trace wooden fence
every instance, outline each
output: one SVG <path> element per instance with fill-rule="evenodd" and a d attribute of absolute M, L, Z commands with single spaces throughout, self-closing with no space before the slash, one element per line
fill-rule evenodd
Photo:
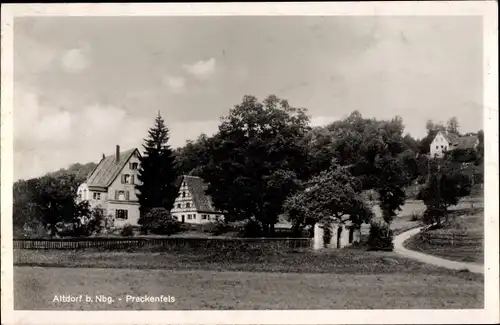
<path fill-rule="evenodd" d="M 113 237 L 101 238 L 94 237 L 92 238 L 75 238 L 53 239 L 14 239 L 13 244 L 13 249 L 30 249 L 34 250 L 39 249 L 66 250 L 97 249 L 122 250 L 131 249 L 142 247 L 160 246 L 167 249 L 182 248 L 194 248 L 213 249 L 238 247 L 245 246 L 261 248 L 286 249 L 305 248 L 311 247 L 313 239 L 307 238 L 193 238 L 181 238 L 177 237 L 157 238 L 111 238 Z"/>
<path fill-rule="evenodd" d="M 483 241 L 482 236 L 478 235 L 467 234 L 459 233 L 441 233 L 423 232 L 419 234 L 423 242 L 426 242 L 432 245 L 449 246 L 447 245 L 456 246 L 463 246 L 478 245 L 476 244 L 482 245 Z"/>

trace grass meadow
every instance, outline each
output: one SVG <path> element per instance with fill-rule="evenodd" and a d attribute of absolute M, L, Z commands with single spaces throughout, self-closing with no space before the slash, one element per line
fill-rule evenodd
<path fill-rule="evenodd" d="M 15 309 L 58 310 L 68 310 L 187 309 L 332 309 L 356 308 L 360 309 L 439 308 L 483 308 L 483 276 L 467 272 L 452 271 L 423 264 L 397 256 L 390 252 L 369 252 L 353 249 L 314 252 L 302 250 L 274 252 L 269 251 L 167 252 L 64 252 L 24 250 L 15 252 L 16 265 L 14 275 Z M 115 303 L 53 303 L 54 296 L 59 294 L 86 295 L 93 296 L 102 294 L 114 298 Z M 170 295 L 176 298 L 176 303 L 127 303 L 124 297 L 128 295 Z"/>

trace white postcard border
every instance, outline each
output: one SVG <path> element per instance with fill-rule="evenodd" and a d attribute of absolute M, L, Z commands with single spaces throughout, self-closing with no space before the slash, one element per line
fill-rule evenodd
<path fill-rule="evenodd" d="M 437 2 L 366 2 L 322 3 L 242 3 L 198 4 L 194 3 L 178 4 L 20 4 L 2 5 L 2 34 L 1 141 L 1 188 L 2 300 L 2 323 L 7 324 L 198 324 L 386 324 L 416 324 L 491 323 L 499 321 L 499 287 L 498 186 L 498 26 L 497 5 L 494 1 Z M 13 18 L 23 16 L 140 16 L 245 15 L 307 15 L 392 16 L 445 15 L 482 16 L 484 24 L 484 113 L 485 149 L 485 207 L 485 308 L 476 310 L 371 310 L 237 311 L 101 311 L 13 311 L 12 223 L 13 143 Z"/>

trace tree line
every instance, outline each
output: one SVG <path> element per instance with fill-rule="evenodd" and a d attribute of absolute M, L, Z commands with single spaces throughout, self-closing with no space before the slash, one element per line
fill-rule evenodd
<path fill-rule="evenodd" d="M 272 236 L 280 216 L 285 216 L 292 222 L 294 231 L 300 232 L 304 227 L 335 219 L 344 223 L 347 217 L 356 224 L 370 221 L 373 216 L 368 201 L 376 199 L 381 207 L 384 222 L 389 225 L 407 199 L 407 188 L 419 184 L 429 192 L 421 191 L 421 198 L 430 197 L 433 182 L 471 182 L 470 171 L 463 169 L 463 162 L 481 167 L 483 135 L 479 130 L 480 150 L 465 154 L 450 154 L 434 163 L 446 165 L 442 170 L 448 175 L 464 175 L 435 179 L 428 156 L 430 143 L 440 129 L 460 133 L 457 118 L 451 118 L 446 127 L 431 121 L 426 124 L 427 134 L 423 139 L 416 139 L 405 133 L 403 119 L 397 116 L 389 120 L 366 118 L 356 111 L 343 119 L 322 127 L 311 127 L 307 109 L 291 106 L 287 101 L 272 95 L 260 102 L 255 96 L 246 96 L 223 117 L 216 133 L 212 136 L 202 135 L 174 151 L 169 144 L 169 131 L 162 117 L 158 115 L 144 142 L 139 175 L 139 198 L 141 214 L 139 222 L 146 232 L 150 229 L 175 227 L 175 223 L 168 214 L 177 195 L 177 177 L 186 174 L 202 177 L 208 184 L 207 194 L 211 196 L 215 207 L 223 212 L 227 221 L 250 221 L 263 236 Z M 60 175 L 50 175 L 14 184 L 14 223 L 16 229 L 36 219 L 48 228 L 60 221 L 80 220 L 82 215 L 96 213 L 74 203 L 76 188 L 83 180 L 71 172 Z M 467 186 L 462 186 L 463 190 L 456 193 L 456 197 L 467 195 Z M 366 192 L 374 193 L 374 197 L 366 198 Z M 439 209 L 446 206 L 437 204 Z"/>

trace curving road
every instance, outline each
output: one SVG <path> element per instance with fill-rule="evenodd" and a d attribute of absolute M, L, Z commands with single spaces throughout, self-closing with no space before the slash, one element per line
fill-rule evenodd
<path fill-rule="evenodd" d="M 407 249 L 408 248 L 403 247 L 403 243 L 408 239 L 413 236 L 419 233 L 423 228 L 415 228 L 397 235 L 394 239 L 394 252 L 395 252 L 405 257 L 420 261 L 421 262 L 431 264 L 442 267 L 450 269 L 459 270 L 467 269 L 471 272 L 484 274 L 484 265 L 473 263 L 462 262 L 454 261 L 446 259 Z"/>

